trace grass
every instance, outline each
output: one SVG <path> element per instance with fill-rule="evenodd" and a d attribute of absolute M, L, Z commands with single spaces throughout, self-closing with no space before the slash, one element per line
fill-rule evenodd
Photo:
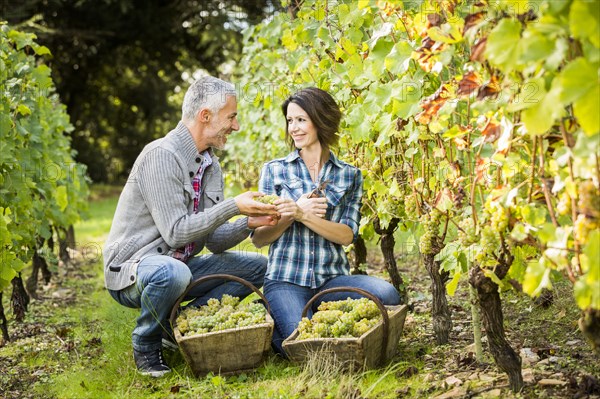
<path fill-rule="evenodd" d="M 323 357 L 316 357 L 302 367 L 272 355 L 256 371 L 234 376 L 208 375 L 195 378 L 179 353 L 167 355 L 167 360 L 173 367 L 172 373 L 160 379 L 138 376 L 133 362 L 130 336 L 139 311 L 121 306 L 109 296 L 103 286 L 102 260 L 99 252 L 93 253 L 92 248 L 101 248 L 109 229 L 116 203 L 115 189 L 101 187 L 96 189 L 90 207 L 90 218 L 76 225 L 76 238 L 79 244 L 76 264 L 61 268 L 51 284 L 40 291 L 45 300 L 32 302 L 24 323 L 19 324 L 9 321 L 15 340 L 0 349 L 0 397 L 10 399 L 15 398 L 120 398 L 201 398 L 278 399 L 311 398 L 319 399 L 414 398 L 433 397 L 453 388 L 443 381 L 450 376 L 458 376 L 464 380 L 465 393 L 492 387 L 504 378 L 487 357 L 487 365 L 464 364 L 465 347 L 471 343 L 469 328 L 470 312 L 466 295 L 449 298 L 455 325 L 450 345 L 435 347 L 428 308 L 430 299 L 427 274 L 418 268 L 416 259 L 404 254 L 398 258 L 410 284 L 414 312 L 409 313 L 396 357 L 385 368 L 353 373 L 337 369 Z M 581 339 L 576 323 L 578 314 L 567 285 L 559 285 L 555 289 L 555 305 L 549 309 L 536 309 L 530 299 L 513 293 L 505 293 L 505 317 L 508 336 L 515 347 L 540 348 L 559 358 L 560 371 L 566 374 L 586 373 L 598 376 L 599 369 L 584 343 L 574 346 L 563 346 L 566 342 Z M 572 392 L 541 389 L 534 384 L 518 395 L 502 390 L 502 397 L 570 397 Z M 556 375 L 556 363 L 548 363 L 534 370 L 538 379 Z M 379 264 L 374 243 L 369 243 L 369 263 Z M 468 381 L 469 374 L 483 377 Z M 569 352 L 577 351 L 577 357 L 570 358 Z M 250 250 L 250 244 L 244 243 L 243 247 Z"/>

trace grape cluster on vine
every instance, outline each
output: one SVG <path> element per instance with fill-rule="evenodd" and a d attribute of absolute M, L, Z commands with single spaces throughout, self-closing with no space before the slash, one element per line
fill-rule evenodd
<path fill-rule="evenodd" d="M 424 229 L 424 232 L 419 241 L 419 248 L 421 254 L 429 254 L 433 253 L 433 244 L 435 240 L 439 237 L 439 229 L 442 213 L 435 209 L 434 209 L 429 213 L 421 216 L 420 221 Z"/>
<path fill-rule="evenodd" d="M 458 238 L 460 245 L 466 248 L 475 243 L 479 240 L 476 234 L 476 229 L 472 218 L 468 217 L 459 221 L 458 224 L 459 229 L 458 232 Z"/>
<path fill-rule="evenodd" d="M 192 335 L 243 327 L 264 323 L 266 320 L 266 309 L 262 304 L 254 302 L 250 303 L 241 303 L 239 298 L 224 294 L 220 301 L 215 298 L 209 299 L 206 305 L 198 307 L 190 307 L 186 308 L 181 312 L 176 321 L 178 329 L 182 335 Z"/>
<path fill-rule="evenodd" d="M 340 338 L 359 337 L 368 331 L 380 322 L 382 318 L 379 308 L 375 303 L 367 298 L 354 299 L 348 298 L 346 300 L 325 302 L 321 303 L 311 319 L 303 318 L 298 325 L 298 340 L 318 338 Z"/>

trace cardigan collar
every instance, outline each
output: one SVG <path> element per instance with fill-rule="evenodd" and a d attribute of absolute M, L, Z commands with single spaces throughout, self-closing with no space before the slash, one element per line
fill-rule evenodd
<path fill-rule="evenodd" d="M 189 130 L 181 120 L 175 129 L 174 128 L 173 135 L 178 143 L 178 147 L 186 163 L 190 179 L 194 176 L 203 162 L 203 155 L 199 153 L 195 143 Z M 209 147 L 207 151 L 211 158 L 213 164 L 218 162 L 218 158 L 214 153 L 212 147 Z"/>

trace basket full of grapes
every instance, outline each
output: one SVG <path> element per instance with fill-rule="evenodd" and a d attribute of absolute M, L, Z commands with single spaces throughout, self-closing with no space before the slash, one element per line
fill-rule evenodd
<path fill-rule="evenodd" d="M 196 376 L 200 376 L 210 372 L 225 374 L 234 374 L 253 369 L 261 363 L 270 348 L 274 324 L 268 310 L 268 304 L 264 296 L 255 286 L 240 278 L 225 274 L 216 274 L 200 278 L 192 282 L 174 305 L 170 319 L 175 339 L 179 346 L 184 358 Z M 202 283 L 214 279 L 223 279 L 236 281 L 246 286 L 259 295 L 264 303 L 241 301 L 236 297 L 225 295 L 220 299 L 210 298 L 205 306 L 180 308 L 180 305 L 192 288 Z"/>
<path fill-rule="evenodd" d="M 297 328 L 282 344 L 290 360 L 303 363 L 314 357 L 328 356 L 343 367 L 353 369 L 374 368 L 391 359 L 396 352 L 408 309 L 406 305 L 384 306 L 377 297 L 362 289 L 351 287 L 339 287 L 325 290 L 312 297 L 303 310 L 302 319 Z M 348 299 L 339 301 L 321 302 L 317 310 L 310 319 L 305 316 L 319 297 L 334 292 L 357 292 L 363 296 L 359 299 Z"/>

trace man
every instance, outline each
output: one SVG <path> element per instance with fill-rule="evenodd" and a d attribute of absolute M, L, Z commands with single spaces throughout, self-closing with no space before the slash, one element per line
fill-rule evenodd
<path fill-rule="evenodd" d="M 138 372 L 158 378 L 170 371 L 162 357 L 162 338 L 171 336 L 168 318 L 174 304 L 192 280 L 209 274 L 224 273 L 244 278 L 256 286 L 262 285 L 267 263 L 266 258 L 260 255 L 225 251 L 242 242 L 255 227 L 276 224 L 279 216 L 274 205 L 263 204 L 252 199 L 262 194 L 254 192 L 246 192 L 232 199 L 224 200 L 222 171 L 212 148 L 222 149 L 231 133 L 238 130 L 236 92 L 230 84 L 212 77 L 204 77 L 193 83 L 186 93 L 182 108 L 182 118 L 177 127 L 165 136 L 147 145 L 137 159 L 119 199 L 112 226 L 103 251 L 105 284 L 112 297 L 124 306 L 142 309 L 132 336 L 134 359 Z M 239 283 L 217 281 L 196 287 L 190 294 L 194 305 L 205 304 L 210 297 L 220 298 L 223 294 L 242 297 L 251 292 Z M 240 214 L 249 216 L 230 223 L 228 219 Z M 196 256 L 205 246 L 212 254 Z"/>

